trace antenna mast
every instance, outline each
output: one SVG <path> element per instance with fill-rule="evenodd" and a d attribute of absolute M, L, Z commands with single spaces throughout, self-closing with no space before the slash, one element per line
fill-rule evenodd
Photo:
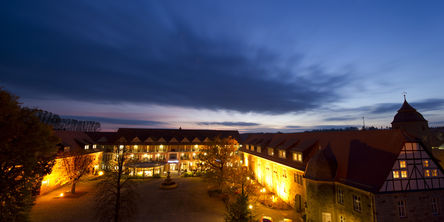
<path fill-rule="evenodd" d="M 362 128 L 364 131 L 365 127 L 365 117 L 363 115 L 362 119 L 363 121 L 363 126 Z"/>

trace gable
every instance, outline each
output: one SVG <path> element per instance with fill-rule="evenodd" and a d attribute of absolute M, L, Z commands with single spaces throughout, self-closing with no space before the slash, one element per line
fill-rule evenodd
<path fill-rule="evenodd" d="M 160 142 L 166 142 L 166 140 L 162 137 L 157 141 Z"/>
<path fill-rule="evenodd" d="M 190 142 L 185 136 L 184 140 L 183 138 L 181 142 L 184 143 L 189 143 Z"/>
<path fill-rule="evenodd" d="M 136 137 L 134 138 L 133 138 L 132 142 L 134 143 L 138 143 L 142 141 L 137 137 Z"/>
<path fill-rule="evenodd" d="M 173 137 L 169 142 L 172 143 L 177 143 L 178 142 L 176 138 Z"/>
<path fill-rule="evenodd" d="M 196 137 L 191 141 L 194 143 L 200 143 L 201 141 Z"/>
<path fill-rule="evenodd" d="M 128 142 L 127 141 L 124 137 L 121 137 L 116 141 L 122 143 Z"/>
<path fill-rule="evenodd" d="M 154 142 L 154 140 L 150 137 L 149 137 L 144 141 L 147 142 Z"/>
<path fill-rule="evenodd" d="M 394 192 L 398 191 L 421 190 L 439 189 L 444 188 L 444 174 L 428 153 L 424 149 L 419 143 L 405 143 L 396 160 L 387 178 L 379 191 L 382 192 Z"/>
<path fill-rule="evenodd" d="M 102 137 L 98 140 L 96 141 L 102 143 L 108 142 L 108 139 L 104 136 Z"/>

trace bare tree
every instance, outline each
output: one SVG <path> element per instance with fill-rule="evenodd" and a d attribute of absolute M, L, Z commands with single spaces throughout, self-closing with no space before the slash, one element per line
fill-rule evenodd
<path fill-rule="evenodd" d="M 62 166 L 65 171 L 66 175 L 69 180 L 71 184 L 71 193 L 74 195 L 77 182 L 85 175 L 89 172 L 89 169 L 93 166 L 91 166 L 93 162 L 93 156 L 89 155 L 85 152 L 79 151 L 74 151 L 76 152 L 71 152 L 66 156 L 62 159 Z"/>
<path fill-rule="evenodd" d="M 257 194 L 259 190 L 259 185 L 255 182 L 254 173 L 247 168 L 247 167 L 239 165 L 230 168 L 226 180 L 229 185 L 230 185 L 228 190 L 229 194 L 233 194 L 235 195 L 240 193 L 244 194 L 247 198 L 250 196 Z"/>
<path fill-rule="evenodd" d="M 198 158 L 202 162 L 207 175 L 216 185 L 219 191 L 223 191 L 226 187 L 226 180 L 229 175 L 228 172 L 230 168 L 235 166 L 239 161 L 239 157 L 236 153 L 238 144 L 237 141 L 231 138 L 216 138 L 212 143 L 205 147 L 201 149 Z"/>
<path fill-rule="evenodd" d="M 112 170 L 105 175 L 105 179 L 98 184 L 98 191 L 96 195 L 96 216 L 99 221 L 107 222 L 112 221 L 116 222 L 133 220 L 137 210 L 136 204 L 137 198 L 135 191 L 135 185 L 130 181 L 128 176 L 124 174 L 124 167 L 127 162 L 126 154 L 128 149 L 125 147 L 123 148 L 117 148 L 115 152 L 113 161 L 111 161 Z"/>

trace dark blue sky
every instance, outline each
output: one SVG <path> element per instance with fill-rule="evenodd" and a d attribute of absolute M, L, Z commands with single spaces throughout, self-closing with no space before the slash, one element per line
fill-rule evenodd
<path fill-rule="evenodd" d="M 444 99 L 441 89 L 444 82 L 443 68 L 444 48 L 444 5 L 438 1 L 419 2 L 407 1 L 283 1 L 277 2 L 265 1 L 79 1 L 2 2 L 0 10 L 0 22 L 3 32 L 0 38 L 0 85 L 21 97 L 24 105 L 42 108 L 65 116 L 100 120 L 107 130 L 121 126 L 207 128 L 231 128 L 256 131 L 290 130 L 331 126 L 360 125 L 364 115 L 370 125 L 387 126 L 402 102 L 402 92 L 407 91 L 407 99 L 420 110 L 433 125 L 443 124 Z"/>

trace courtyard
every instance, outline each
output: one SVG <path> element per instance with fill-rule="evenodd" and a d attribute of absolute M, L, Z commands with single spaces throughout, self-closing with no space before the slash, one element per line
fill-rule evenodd
<path fill-rule="evenodd" d="M 209 221 L 220 222 L 224 221 L 225 206 L 221 200 L 209 197 L 207 193 L 208 183 L 201 178 L 184 178 L 178 177 L 173 179 L 180 185 L 176 189 L 170 190 L 160 190 L 159 186 L 163 179 L 153 179 L 137 180 L 137 192 L 139 197 L 137 221 L 156 221 L 160 222 L 175 221 L 192 221 L 205 222 Z M 44 221 L 66 222 L 73 221 L 96 221 L 94 217 L 94 203 L 95 185 L 99 182 L 96 180 L 81 182 L 77 187 L 78 196 L 74 197 L 57 197 L 61 192 L 69 190 L 69 187 L 64 187 L 38 197 L 36 203 L 31 212 L 31 221 L 37 222 Z M 254 206 L 254 213 L 258 219 L 263 215 L 270 216 L 276 221 L 283 221 L 284 218 L 290 218 L 297 222 L 297 216 L 293 210 L 276 210 L 264 207 L 257 202 Z"/>

